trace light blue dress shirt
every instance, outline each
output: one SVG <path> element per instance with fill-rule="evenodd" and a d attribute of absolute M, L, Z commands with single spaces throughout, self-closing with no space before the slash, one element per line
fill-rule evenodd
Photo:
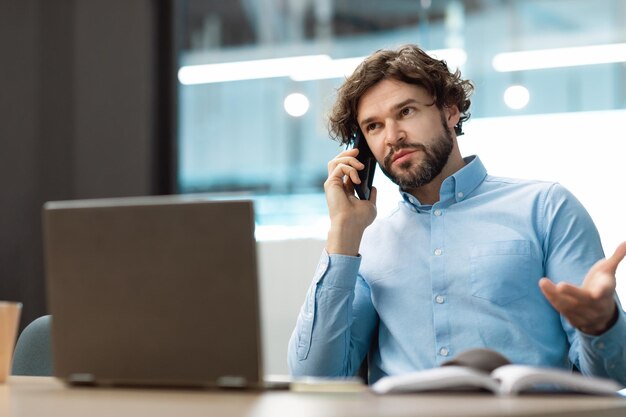
<path fill-rule="evenodd" d="M 611 377 L 626 386 L 626 322 L 621 308 L 617 323 L 601 336 L 587 335 L 572 327 L 546 300 L 537 283 L 544 276 L 556 282 L 565 281 L 580 285 L 591 266 L 604 256 L 597 231 L 588 213 L 570 192 L 556 183 L 501 178 L 489 176 L 478 157 L 468 157 L 466 166 L 444 181 L 440 190 L 440 201 L 431 206 L 422 205 L 416 198 L 406 193 L 396 210 L 386 217 L 377 219 L 365 232 L 358 257 L 323 253 L 289 344 L 289 365 L 292 375 L 329 376 L 354 376 L 367 354 L 370 384 L 382 377 L 435 367 L 466 349 L 484 347 L 499 351 L 514 363 L 570 369 L 574 363 L 583 373 Z"/>

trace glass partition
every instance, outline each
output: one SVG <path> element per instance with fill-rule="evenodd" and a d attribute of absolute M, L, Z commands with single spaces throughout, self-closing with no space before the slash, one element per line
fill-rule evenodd
<path fill-rule="evenodd" d="M 326 213 L 323 191 L 327 161 L 341 150 L 337 142 L 330 140 L 325 121 L 337 88 L 363 57 L 380 48 L 393 48 L 406 43 L 416 43 L 459 69 L 476 84 L 467 130 L 480 121 L 522 116 L 614 110 L 626 107 L 626 2 L 615 0 L 450 0 L 446 1 L 414 0 L 237 0 L 226 2 L 186 0 L 179 24 L 183 39 L 179 65 L 179 192 L 211 192 L 223 195 L 251 196 L 257 200 L 258 222 L 266 238 L 288 235 L 287 229 L 298 235 L 325 235 Z M 499 125 L 503 130 L 484 129 L 482 140 L 512 141 L 503 151 L 516 148 L 519 135 L 510 138 L 506 125 Z M 542 137 L 548 144 L 561 129 L 556 126 L 548 132 L 530 118 L 522 125 L 530 135 Z M 380 206 L 394 205 L 399 196 L 392 192 Z M 568 123 L 567 119 L 555 119 L 554 123 Z"/>

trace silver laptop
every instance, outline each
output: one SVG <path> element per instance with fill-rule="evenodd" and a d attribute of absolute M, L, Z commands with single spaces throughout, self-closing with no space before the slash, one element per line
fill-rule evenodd
<path fill-rule="evenodd" d="M 49 309 L 52 315 L 54 374 L 71 384 L 218 387 L 224 386 L 251 387 L 264 386 L 261 349 L 259 293 L 258 287 L 253 205 L 251 201 L 214 201 L 186 196 L 167 196 L 56 202 L 46 203 L 43 210 L 45 255 Z"/>

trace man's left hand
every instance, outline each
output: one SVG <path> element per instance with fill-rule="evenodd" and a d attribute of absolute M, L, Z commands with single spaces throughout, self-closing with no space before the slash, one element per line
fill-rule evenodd
<path fill-rule="evenodd" d="M 600 335 L 610 328 L 618 318 L 617 305 L 614 298 L 614 294 L 616 286 L 616 271 L 619 264 L 626 255 L 626 242 L 622 242 L 611 257 L 600 260 L 590 269 L 580 287 L 564 282 L 555 284 L 547 278 L 542 278 L 539 282 L 540 288 L 553 307 L 558 311 L 575 327 L 585 333 L 593 335 Z"/>

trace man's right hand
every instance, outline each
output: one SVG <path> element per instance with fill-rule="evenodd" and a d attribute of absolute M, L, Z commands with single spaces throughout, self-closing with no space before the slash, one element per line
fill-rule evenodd
<path fill-rule="evenodd" d="M 355 196 L 353 184 L 361 183 L 357 172 L 365 167 L 356 158 L 359 149 L 351 149 L 342 152 L 328 163 L 328 177 L 324 186 L 331 224 L 326 247 L 327 252 L 331 254 L 358 255 L 359 246 L 365 228 L 373 222 L 376 216 L 376 190 L 373 186 L 369 201 L 360 200 Z"/>

